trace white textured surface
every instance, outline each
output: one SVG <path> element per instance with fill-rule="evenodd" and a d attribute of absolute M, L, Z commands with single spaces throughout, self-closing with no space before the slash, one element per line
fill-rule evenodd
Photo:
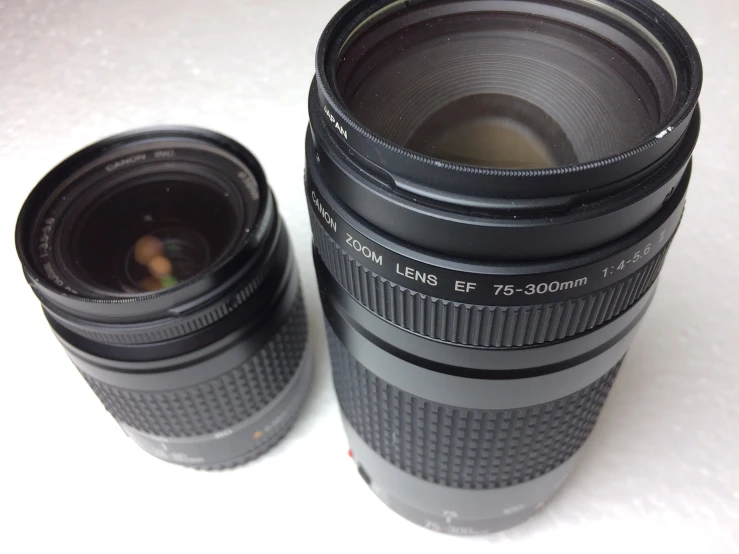
<path fill-rule="evenodd" d="M 0 0 L 0 244 L 3 259 L 2 370 L 0 381 L 0 551 L 5 552 L 188 552 L 342 551 L 497 552 L 739 552 L 739 222 L 737 154 L 739 117 L 739 4 L 734 0 L 664 0 L 664 5 L 686 25 L 702 51 L 706 74 L 702 102 L 704 121 L 694 169 L 687 214 L 662 276 L 661 287 L 575 475 L 549 508 L 521 527 L 489 538 L 464 539 L 442 536 L 411 525 L 384 507 L 365 487 L 348 458 L 329 375 L 319 305 L 310 257 L 310 233 L 302 189 L 303 153 L 307 93 L 318 35 L 342 0 L 200 0 Z M 47 170 L 80 147 L 116 131 L 163 122 L 208 126 L 232 136 L 252 149 L 263 163 L 298 252 L 313 325 L 320 345 L 318 377 L 311 400 L 296 428 L 272 453 L 246 468 L 218 474 L 196 472 L 162 463 L 137 448 L 122 433 L 78 375 L 49 331 L 33 296 L 24 283 L 12 242 L 15 217 L 28 191 Z"/>

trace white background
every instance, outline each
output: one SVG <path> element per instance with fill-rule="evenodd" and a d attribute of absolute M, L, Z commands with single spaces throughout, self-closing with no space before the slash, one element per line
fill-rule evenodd
<path fill-rule="evenodd" d="M 386 508 L 369 491 L 350 462 L 331 383 L 310 251 L 311 238 L 301 183 L 307 96 L 318 34 L 343 0 L 171 0 L 0 0 L 0 209 L 2 365 L 0 388 L 0 552 L 219 552 L 308 551 L 531 552 L 739 552 L 739 250 L 738 246 L 739 4 L 736 0 L 664 0 L 664 5 L 690 30 L 702 53 L 705 69 L 702 136 L 696 154 L 687 213 L 663 273 L 659 291 L 589 443 L 578 471 L 546 510 L 522 526 L 491 537 L 466 539 L 444 536 L 413 526 Z M 82 380 L 48 330 L 36 301 L 24 282 L 12 240 L 16 215 L 28 191 L 47 171 L 78 148 L 112 133 L 155 123 L 195 124 L 220 130 L 247 145 L 263 163 L 298 252 L 320 363 L 311 399 L 296 427 L 278 447 L 250 466 L 222 473 L 197 472 L 157 461 L 127 439 Z"/>

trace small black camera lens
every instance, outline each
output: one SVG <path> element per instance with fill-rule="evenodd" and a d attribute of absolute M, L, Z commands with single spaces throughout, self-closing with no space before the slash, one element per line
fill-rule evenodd
<path fill-rule="evenodd" d="M 200 128 L 146 128 L 106 139 L 73 155 L 48 174 L 30 194 L 20 214 L 16 231 L 17 249 L 28 280 L 54 332 L 89 385 L 128 435 L 147 451 L 167 461 L 203 469 L 231 467 L 249 461 L 276 443 L 289 430 L 309 389 L 312 371 L 304 304 L 289 238 L 259 163 L 244 147 L 221 135 Z"/>

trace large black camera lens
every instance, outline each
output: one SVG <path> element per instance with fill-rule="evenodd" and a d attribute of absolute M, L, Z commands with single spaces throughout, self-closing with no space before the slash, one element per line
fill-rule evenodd
<path fill-rule="evenodd" d="M 654 294 L 656 281 L 682 216 L 690 175 L 690 161 L 700 125 L 697 103 L 702 77 L 698 53 L 688 34 L 670 15 L 649 0 L 354 0 L 332 19 L 318 43 L 316 78 L 310 91 L 306 186 L 315 243 L 314 256 L 327 323 L 335 385 L 354 459 L 373 491 L 395 511 L 428 528 L 458 534 L 486 533 L 515 525 L 539 510 L 556 492 L 573 469 L 582 445 L 592 430 L 638 326 Z"/>
<path fill-rule="evenodd" d="M 247 150 L 230 139 L 205 130 L 185 128 L 156 128 L 136 131 L 106 139 L 79 152 L 50 172 L 31 193 L 21 212 L 16 231 L 17 249 L 28 280 L 41 303 L 50 325 L 89 385 L 131 438 L 149 452 L 164 460 L 196 468 L 215 469 L 243 464 L 273 446 L 293 424 L 310 385 L 312 370 L 309 356 L 307 323 L 298 277 L 288 237 L 259 163 Z"/>

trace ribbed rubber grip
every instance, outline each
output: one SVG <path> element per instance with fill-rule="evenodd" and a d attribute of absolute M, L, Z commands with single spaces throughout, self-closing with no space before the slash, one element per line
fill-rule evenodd
<path fill-rule="evenodd" d="M 373 450 L 393 465 L 421 479 L 450 487 L 469 489 L 492 489 L 516 485 L 536 478 L 554 469 L 572 456 L 590 435 L 620 367 L 620 362 L 601 378 L 577 392 L 552 402 L 518 409 L 498 410 L 465 409 L 430 401 L 404 391 L 379 378 L 356 360 L 343 345 L 327 322 L 334 381 L 341 408 L 350 425 Z"/>
<path fill-rule="evenodd" d="M 118 421 L 143 432 L 162 437 L 191 437 L 219 431 L 241 422 L 260 411 L 284 389 L 298 370 L 307 345 L 308 330 L 302 294 L 298 295 L 290 313 L 278 332 L 267 342 L 257 354 L 236 368 L 226 368 L 220 376 L 186 389 L 151 392 L 121 389 L 99 381 L 84 373 L 84 377 L 107 409 Z"/>
<path fill-rule="evenodd" d="M 516 347 L 537 345 L 573 337 L 606 323 L 626 310 L 641 298 L 655 281 L 662 267 L 669 245 L 639 270 L 620 281 L 601 290 L 575 298 L 558 302 L 523 306 L 486 306 L 453 302 L 419 293 L 388 280 L 362 266 L 332 239 L 311 213 L 311 221 L 315 247 L 333 279 L 351 296 L 374 314 L 399 327 L 426 337 L 456 344 L 485 347 Z"/>

